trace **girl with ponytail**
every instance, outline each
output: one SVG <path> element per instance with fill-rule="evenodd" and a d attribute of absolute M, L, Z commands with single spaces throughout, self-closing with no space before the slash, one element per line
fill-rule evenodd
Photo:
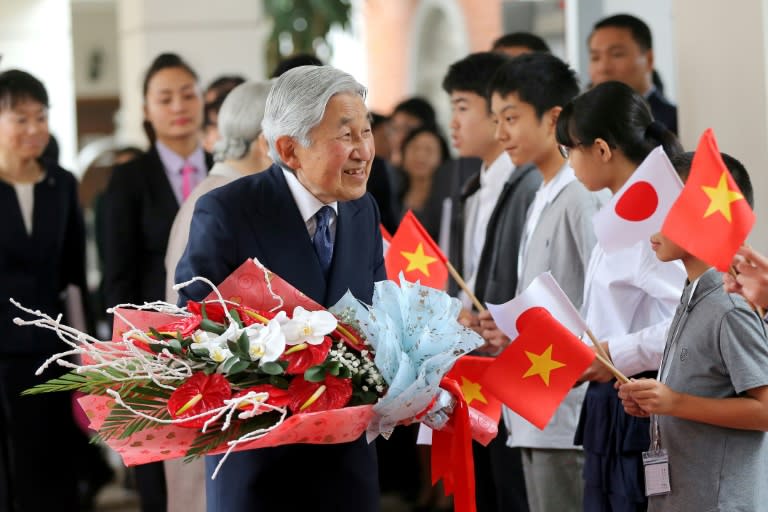
<path fill-rule="evenodd" d="M 630 248 L 607 253 L 597 244 L 592 252 L 585 279 L 582 315 L 619 370 L 626 375 L 655 377 L 665 342 L 665 337 L 685 282 L 685 271 L 680 263 L 663 263 L 657 259 L 648 241 L 643 241 Z M 557 123 L 556 136 L 578 179 L 592 192 L 607 188 L 616 193 L 653 149 L 661 145 L 669 157 L 682 153 L 682 148 L 672 133 L 655 121 L 645 100 L 624 83 L 605 82 L 577 97 L 563 108 Z M 575 442 L 583 446 L 585 454 L 584 476 L 585 480 L 584 507 L 585 512 L 608 511 L 635 512 L 646 508 L 642 452 L 649 448 L 649 419 L 629 416 L 625 413 L 612 382 L 612 376 L 597 360 L 581 378 L 590 383 L 583 405 Z"/>

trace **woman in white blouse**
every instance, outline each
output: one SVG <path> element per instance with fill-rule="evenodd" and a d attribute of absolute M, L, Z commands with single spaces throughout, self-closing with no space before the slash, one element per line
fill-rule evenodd
<path fill-rule="evenodd" d="M 598 242 L 592 252 L 585 279 L 582 315 L 618 369 L 628 376 L 654 375 L 659 365 L 667 331 L 685 281 L 685 273 L 680 264 L 659 262 L 646 239 L 630 248 L 607 253 Z M 591 191 L 607 188 L 616 194 L 652 149 L 661 145 L 670 157 L 683 152 L 673 133 L 655 121 L 645 100 L 622 82 L 608 82 L 599 85 L 575 99 L 562 110 L 557 123 L 557 138 L 566 153 L 577 177 Z M 629 416 L 624 411 L 611 382 L 613 377 L 600 362 L 595 362 L 582 377 L 590 383 L 583 405 L 575 442 L 583 446 L 585 453 L 584 477 L 585 481 L 584 510 L 588 512 L 620 511 L 635 512 L 646 508 L 641 453 L 649 447 L 649 420 Z"/>

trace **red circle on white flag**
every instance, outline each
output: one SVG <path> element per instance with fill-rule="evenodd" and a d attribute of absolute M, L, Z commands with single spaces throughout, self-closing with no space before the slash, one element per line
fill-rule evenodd
<path fill-rule="evenodd" d="M 615 207 L 615 211 L 618 216 L 626 220 L 636 222 L 646 220 L 654 214 L 658 206 L 659 200 L 658 195 L 653 185 L 646 181 L 638 181 L 629 187 L 621 196 L 618 200 Z"/>

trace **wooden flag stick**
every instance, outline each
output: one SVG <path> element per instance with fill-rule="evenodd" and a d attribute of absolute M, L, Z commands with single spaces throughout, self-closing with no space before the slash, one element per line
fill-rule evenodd
<path fill-rule="evenodd" d="M 753 310 L 757 312 L 761 319 L 764 319 L 766 315 L 764 308 L 749 301 L 747 301 L 750 306 Z M 732 264 L 729 268 L 729 272 L 734 279 L 737 279 L 738 273 Z"/>
<path fill-rule="evenodd" d="M 446 265 L 451 275 L 459 286 L 467 295 L 470 299 L 475 307 L 479 312 L 486 311 L 484 307 L 470 289 L 464 280 L 455 268 L 450 262 L 446 260 Z"/>
<path fill-rule="evenodd" d="M 586 329 L 586 333 L 595 347 L 597 352 L 596 354 L 596 358 L 607 367 L 612 374 L 620 381 L 624 383 L 629 382 L 629 379 L 613 365 L 604 349 L 590 329 Z"/>
<path fill-rule="evenodd" d="M 616 378 L 616 379 L 622 383 L 626 383 L 630 380 L 622 373 L 608 360 L 598 353 L 595 353 L 596 357 L 601 363 L 605 365 L 608 369 Z"/>

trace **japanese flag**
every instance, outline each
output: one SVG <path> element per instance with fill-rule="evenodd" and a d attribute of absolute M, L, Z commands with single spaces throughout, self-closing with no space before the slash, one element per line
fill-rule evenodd
<path fill-rule="evenodd" d="M 682 190 L 683 185 L 661 145 L 649 154 L 624 185 L 613 197 L 595 216 L 593 220 L 596 237 L 601 247 L 608 253 L 631 247 L 641 241 L 646 241 L 655 233 L 660 231 L 668 212 Z"/>
<path fill-rule="evenodd" d="M 520 315 L 531 308 L 540 307 L 545 309 L 559 322 L 575 335 L 580 336 L 589 329 L 570 300 L 554 278 L 548 271 L 536 277 L 525 290 L 513 299 L 501 305 L 487 304 L 488 310 L 501 331 L 513 341 L 519 336 L 517 322 Z"/>

